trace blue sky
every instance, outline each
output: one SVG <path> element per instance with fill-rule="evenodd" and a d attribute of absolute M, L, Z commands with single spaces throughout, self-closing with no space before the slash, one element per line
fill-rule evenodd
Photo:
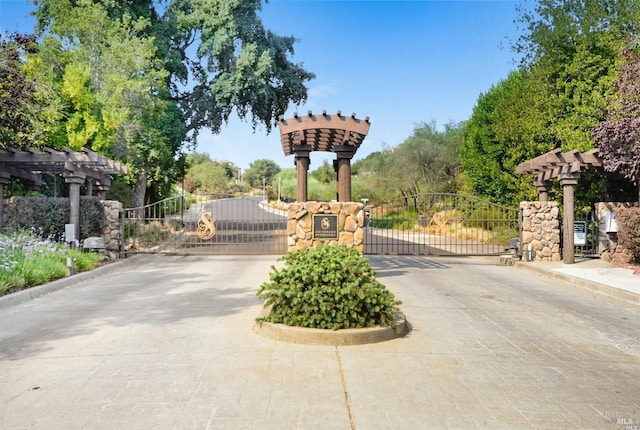
<path fill-rule="evenodd" d="M 309 83 L 309 99 L 305 105 L 290 107 L 285 117 L 291 117 L 295 111 L 305 113 L 309 110 L 319 113 L 325 108 L 331 115 L 341 110 L 343 114 L 356 113 L 359 118 L 370 117 L 371 131 L 353 159 L 358 160 L 373 152 L 401 144 L 419 123 L 434 122 L 440 127 L 451 121 L 458 122 L 469 118 L 480 94 L 487 91 L 516 68 L 515 56 L 510 47 L 522 31 L 514 21 L 518 15 L 515 7 L 522 1 L 435 1 L 425 0 L 401 1 L 379 0 L 272 0 L 262 6 L 261 15 L 265 26 L 280 35 L 297 37 L 293 62 L 303 63 L 306 69 L 316 74 L 316 79 Z M 253 132 L 251 125 L 234 118 L 218 136 L 205 131 L 200 134 L 197 151 L 209 153 L 212 159 L 231 161 L 244 169 L 257 159 L 271 159 L 284 168 L 293 167 L 293 157 L 284 157 L 277 127 L 268 136 L 262 127 Z M 34 7 L 25 0 L 0 0 L 0 31 L 31 31 L 34 21 L 27 16 Z M 334 158 L 332 154 L 318 152 L 311 155 L 311 170 Z"/>

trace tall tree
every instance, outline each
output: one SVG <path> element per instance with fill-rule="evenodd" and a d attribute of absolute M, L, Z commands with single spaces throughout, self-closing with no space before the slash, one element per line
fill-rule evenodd
<path fill-rule="evenodd" d="M 251 163 L 244 175 L 244 180 L 248 182 L 253 187 L 258 188 L 271 183 L 281 170 L 281 169 L 274 161 L 266 159 L 260 159 Z"/>
<path fill-rule="evenodd" d="M 470 118 L 465 125 L 464 142 L 460 151 L 461 162 L 466 174 L 467 188 L 475 195 L 484 197 L 494 202 L 509 205 L 515 205 L 521 200 L 533 197 L 530 178 L 524 178 L 515 174 L 515 168 L 519 163 L 549 150 L 552 146 L 548 141 L 548 123 L 539 106 L 546 102 L 541 96 L 540 83 L 532 74 L 522 69 L 511 73 L 508 77 L 480 96 Z"/>
<path fill-rule="evenodd" d="M 624 61 L 620 75 L 615 84 L 616 96 L 611 98 L 607 119 L 594 128 L 593 137 L 599 149 L 605 170 L 618 173 L 630 180 L 638 187 L 638 199 L 640 203 L 640 43 L 634 40 L 629 48 L 625 50 Z"/>
<path fill-rule="evenodd" d="M 604 119 L 606 99 L 616 74 L 615 64 L 619 54 L 621 43 L 629 32 L 634 29 L 639 5 L 638 0 L 538 0 L 534 9 L 523 11 L 518 21 L 525 26 L 525 31 L 514 45 L 515 51 L 523 56 L 523 67 L 534 72 L 533 76 L 542 82 L 539 88 L 546 102 L 538 106 L 546 117 L 548 132 L 545 138 L 550 146 L 567 150 L 575 149 L 586 150 L 595 147 L 591 138 L 591 128 Z"/>
<path fill-rule="evenodd" d="M 180 154 L 185 143 L 194 143 L 201 128 L 209 128 L 216 134 L 234 111 L 242 118 L 249 118 L 253 125 L 263 124 L 268 132 L 291 102 L 298 103 L 306 99 L 307 91 L 304 83 L 314 76 L 288 59 L 293 53 L 294 38 L 278 36 L 265 29 L 257 13 L 261 6 L 260 0 L 172 0 L 168 1 L 132 0 L 125 2 L 105 0 L 33 0 L 38 7 L 36 14 L 40 28 L 62 36 L 78 27 L 89 25 L 96 30 L 95 38 L 86 40 L 76 36 L 65 39 L 67 46 L 87 46 L 95 55 L 94 41 L 99 41 L 107 25 L 96 21 L 84 11 L 99 6 L 113 22 L 132 25 L 140 42 L 153 42 L 153 48 L 139 46 L 135 49 L 122 43 L 113 46 L 128 53 L 140 54 L 143 59 L 154 60 L 154 70 L 165 73 L 164 84 L 150 87 L 156 96 L 157 109 L 151 117 L 144 108 L 134 116 L 135 121 L 120 129 L 120 143 L 125 136 L 131 144 L 121 145 L 116 153 L 140 168 L 132 170 L 140 179 L 137 185 L 141 188 L 160 171 L 171 172 L 165 165 Z M 73 23 L 68 19 L 77 9 L 79 20 Z M 90 58 L 99 59 L 108 52 L 102 51 Z M 143 66 L 138 77 L 146 77 Z M 170 126 L 155 127 L 169 122 Z"/>
<path fill-rule="evenodd" d="M 460 161 L 458 154 L 459 149 L 462 144 L 462 124 L 447 124 L 442 131 L 438 131 L 435 123 L 417 125 L 410 136 L 400 145 L 383 151 L 374 153 L 355 163 L 353 169 L 355 173 L 354 186 L 363 197 L 372 201 L 381 202 L 404 198 L 421 193 L 434 192 L 456 192 L 456 176 L 461 172 Z"/>
<path fill-rule="evenodd" d="M 51 126 L 51 120 L 57 120 L 54 92 L 43 82 L 35 78 L 29 73 L 26 60 L 27 56 L 35 54 L 39 50 L 36 35 L 14 33 L 5 35 L 0 34 L 0 148 L 6 148 L 10 147 L 19 148 L 34 146 L 40 139 L 44 130 L 41 126 L 48 122 Z"/>

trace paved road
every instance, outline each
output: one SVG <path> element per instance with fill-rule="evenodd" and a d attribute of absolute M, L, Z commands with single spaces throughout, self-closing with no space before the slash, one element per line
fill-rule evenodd
<path fill-rule="evenodd" d="M 201 257 L 159 256 L 16 306 L 0 310 L 0 429 L 387 429 L 636 429 L 640 420 L 640 312 L 622 302 L 597 299 L 586 293 L 519 269 L 470 258 L 371 257 L 381 280 L 404 302 L 403 309 L 414 330 L 404 338 L 373 345 L 333 347 L 284 344 L 257 336 L 250 327 L 261 306 L 254 294 L 267 277 L 274 257 Z"/>

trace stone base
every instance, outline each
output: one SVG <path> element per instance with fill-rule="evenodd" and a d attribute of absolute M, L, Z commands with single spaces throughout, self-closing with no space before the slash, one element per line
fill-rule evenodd
<path fill-rule="evenodd" d="M 410 330 L 410 326 L 407 322 L 404 314 L 398 313 L 396 321 L 398 327 L 398 331 L 390 327 L 379 327 L 356 329 L 347 329 L 335 330 L 294 327 L 281 324 L 266 322 L 256 322 L 253 328 L 254 332 L 266 338 L 289 343 L 325 345 L 338 346 L 357 345 L 382 342 L 405 336 Z"/>
<path fill-rule="evenodd" d="M 324 244 L 333 245 L 342 245 L 348 248 L 355 248 L 363 254 L 364 248 L 363 240 L 364 236 L 364 221 L 365 217 L 363 204 L 355 202 L 314 202 L 297 202 L 289 204 L 288 213 L 288 251 L 312 249 Z M 338 220 L 337 238 L 325 239 L 318 237 L 314 230 L 313 215 L 336 215 Z"/>

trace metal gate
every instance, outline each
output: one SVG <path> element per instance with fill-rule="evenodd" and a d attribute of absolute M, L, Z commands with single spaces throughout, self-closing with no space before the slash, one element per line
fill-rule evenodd
<path fill-rule="evenodd" d="M 144 207 L 124 209 L 124 252 L 129 253 L 172 253 L 195 254 L 284 254 L 287 249 L 287 214 L 266 205 L 263 197 L 238 197 L 207 194 L 185 196 L 181 196 L 170 198 Z"/>
<path fill-rule="evenodd" d="M 510 239 L 517 239 L 520 235 L 520 219 L 519 210 L 502 206 L 470 196 L 454 194 L 433 193 L 409 196 L 394 202 L 367 208 L 367 218 L 364 239 L 365 254 L 451 255 L 496 255 L 504 253 L 509 246 Z"/>

